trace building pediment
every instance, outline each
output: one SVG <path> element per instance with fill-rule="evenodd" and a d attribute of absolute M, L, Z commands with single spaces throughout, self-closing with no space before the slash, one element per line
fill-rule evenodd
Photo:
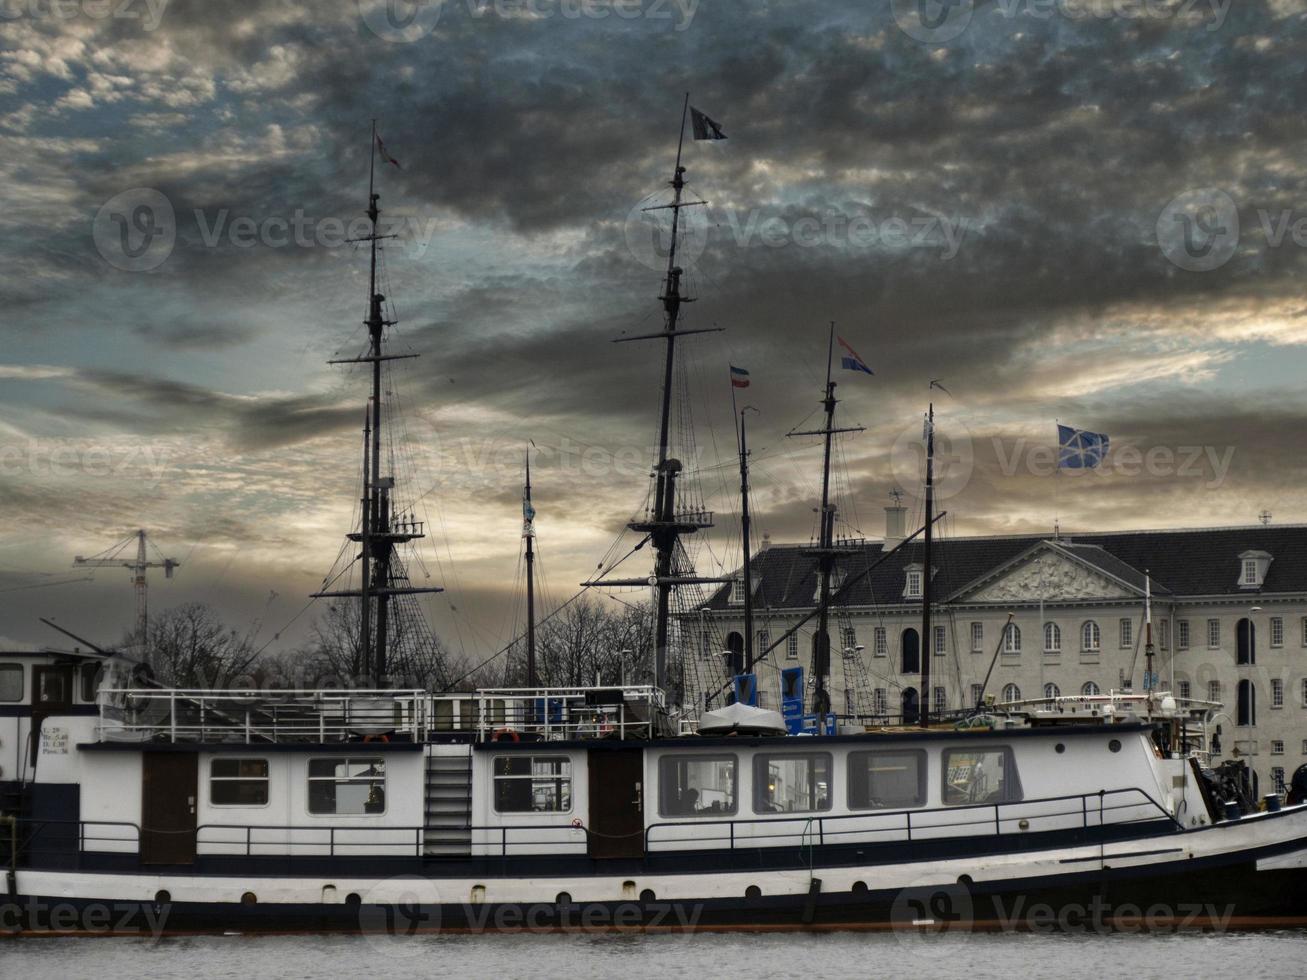
<path fill-rule="evenodd" d="M 1035 549 L 1006 566 L 963 589 L 954 597 L 955 601 L 972 602 L 1039 602 L 1133 599 L 1139 595 L 1138 590 L 1050 543 Z"/>

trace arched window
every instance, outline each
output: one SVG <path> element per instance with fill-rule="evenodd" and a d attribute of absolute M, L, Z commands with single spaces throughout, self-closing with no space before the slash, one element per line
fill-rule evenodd
<path fill-rule="evenodd" d="M 1061 648 L 1061 634 L 1060 627 L 1055 623 L 1049 622 L 1044 625 L 1044 650 L 1049 653 L 1060 652 Z"/>
<path fill-rule="evenodd" d="M 1010 654 L 1019 654 L 1021 651 L 1021 633 L 1019 627 L 1014 624 L 1008 624 L 1005 629 L 1004 638 L 1004 652 Z"/>
<path fill-rule="evenodd" d="M 1237 726 L 1256 726 L 1256 690 L 1252 682 L 1248 680 L 1239 680 L 1237 687 L 1236 722 Z"/>
<path fill-rule="evenodd" d="M 903 690 L 901 697 L 901 719 L 904 724 L 912 724 L 918 721 L 920 716 L 918 691 L 911 686 Z"/>
<path fill-rule="evenodd" d="M 1054 683 L 1048 683 L 1044 685 L 1044 695 L 1045 699 L 1054 699 L 1060 697 L 1060 688 Z"/>
<path fill-rule="evenodd" d="M 1021 700 L 1021 692 L 1019 686 L 1014 683 L 1008 683 L 1003 689 L 1003 702 L 1013 702 Z"/>
<path fill-rule="evenodd" d="M 744 637 L 739 632 L 731 631 L 726 638 L 726 663 L 728 675 L 733 676 L 743 672 Z"/>
<path fill-rule="evenodd" d="M 1082 627 L 1082 649 L 1085 651 L 1099 651 L 1101 646 L 1101 635 L 1099 626 L 1095 621 L 1089 620 L 1084 623 Z"/>
<path fill-rule="evenodd" d="M 1082 696 L 1096 696 L 1100 694 L 1100 688 L 1094 681 L 1087 681 L 1082 687 L 1081 692 Z"/>
<path fill-rule="evenodd" d="M 1237 624 L 1237 665 L 1250 665 L 1255 664 L 1255 627 L 1249 618 L 1241 618 Z"/>

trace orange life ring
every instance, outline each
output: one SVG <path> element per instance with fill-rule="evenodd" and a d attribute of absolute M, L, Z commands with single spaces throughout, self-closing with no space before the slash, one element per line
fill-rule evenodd
<path fill-rule="evenodd" d="M 363 743 L 378 742 L 389 743 L 389 736 L 385 734 L 366 734 L 363 739 Z"/>
<path fill-rule="evenodd" d="M 499 741 L 506 737 L 510 739 L 514 742 L 520 742 L 520 735 L 514 730 L 506 727 L 497 729 L 492 733 L 492 741 Z"/>

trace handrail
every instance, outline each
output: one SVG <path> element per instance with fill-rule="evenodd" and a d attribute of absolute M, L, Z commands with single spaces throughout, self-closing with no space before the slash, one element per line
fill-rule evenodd
<path fill-rule="evenodd" d="M 895 810 L 866 810 L 849 814 L 798 813 L 782 816 L 766 816 L 758 815 L 725 819 L 699 818 L 651 823 L 645 830 L 645 849 L 649 851 L 653 832 L 662 828 L 728 826 L 730 835 L 708 839 L 718 840 L 729 839 L 732 851 L 740 837 L 752 841 L 768 839 L 766 835 L 750 833 L 742 835 L 737 832 L 736 825 L 815 823 L 821 840 L 829 833 L 833 836 L 844 834 L 880 834 L 904 830 L 911 842 L 914 816 L 918 818 L 918 831 L 978 826 L 979 820 L 959 820 L 921 824 L 920 819 L 927 815 L 986 810 L 994 810 L 994 835 L 1002 835 L 1002 821 L 1023 818 L 1003 815 L 1003 809 L 1073 801 L 1078 801 L 1083 830 L 1090 828 L 1088 799 L 1098 799 L 1099 828 L 1109 824 L 1101 814 L 1149 805 L 1179 830 L 1185 829 L 1183 824 L 1144 789 L 1128 787 L 1091 793 L 996 802 Z M 902 817 L 902 827 L 866 828 L 827 831 L 825 825 L 858 820 L 890 820 Z M 1049 819 L 1077 815 L 1074 809 L 1058 812 L 1033 814 L 1024 819 Z M 1132 793 L 1136 800 L 1115 805 L 1103 805 L 1103 797 Z M 771 837 L 794 837 L 796 832 L 772 834 Z M 1127 820 L 1120 823 L 1136 823 L 1142 820 Z"/>

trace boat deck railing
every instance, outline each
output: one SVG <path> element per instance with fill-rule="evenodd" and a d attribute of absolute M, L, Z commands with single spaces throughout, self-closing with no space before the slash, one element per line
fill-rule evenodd
<path fill-rule="evenodd" d="M 419 690 L 374 690 L 340 689 L 305 691 L 221 690 L 158 688 L 108 688 L 100 690 L 98 738 L 102 741 L 284 743 L 322 743 L 360 741 L 372 737 L 423 742 L 461 735 L 483 741 L 511 734 L 523 739 L 552 740 L 618 737 L 651 738 L 665 704 L 662 690 L 651 686 L 503 688 L 437 695 Z"/>

